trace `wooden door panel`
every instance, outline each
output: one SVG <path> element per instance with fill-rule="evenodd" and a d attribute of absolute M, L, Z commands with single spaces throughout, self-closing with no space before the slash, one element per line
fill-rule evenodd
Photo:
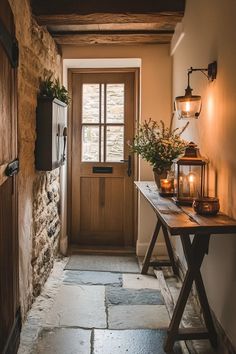
<path fill-rule="evenodd" d="M 0 110 L 0 130 L 1 134 L 0 145 L 0 165 L 12 159 L 12 143 L 13 145 L 12 136 L 12 97 L 10 93 L 13 88 L 12 84 L 13 78 L 14 73 L 12 69 L 9 61 L 2 46 L 0 44 L 0 74 L 1 78 L 0 83 L 0 95 L 1 99 Z"/>
<path fill-rule="evenodd" d="M 10 6 L 7 0 L 0 0 L 0 7 L 1 34 L 0 39 L 0 122 L 0 353 L 16 353 L 19 341 L 21 322 L 19 307 L 19 299 L 18 252 L 17 217 L 17 180 L 16 176 L 8 177 L 5 172 L 8 164 L 17 157 L 17 125 L 16 102 L 16 70 L 14 69 L 17 61 L 13 64 L 13 61 L 17 58 L 11 58 L 12 64 L 10 60 L 11 54 L 7 51 L 6 41 L 10 49 L 15 42 L 14 35 L 14 21 Z"/>
<path fill-rule="evenodd" d="M 105 223 L 107 231 L 121 233 L 121 240 L 123 235 L 122 235 L 124 227 L 124 223 L 125 211 L 124 206 L 125 202 L 124 193 L 124 182 L 123 178 L 105 178 L 105 207 L 104 214 Z"/>
<path fill-rule="evenodd" d="M 91 244 L 95 245 L 106 244 L 109 240 L 111 244 L 116 244 L 123 245 L 123 219 L 124 207 L 123 209 L 124 201 L 124 184 L 122 178 L 113 178 L 111 179 L 103 177 L 87 178 L 82 177 L 81 180 L 81 195 L 80 199 L 81 203 L 80 207 L 81 211 L 80 240 L 81 244 Z M 112 234 L 112 240 L 111 237 L 111 232 Z"/>
<path fill-rule="evenodd" d="M 131 176 L 127 176 L 127 164 L 123 160 L 127 159 L 130 153 L 127 141 L 133 139 L 134 129 L 134 103 L 134 73 L 121 72 L 117 73 L 72 74 L 73 95 L 72 122 L 71 170 L 72 174 L 71 185 L 71 238 L 75 243 L 94 246 L 130 247 L 134 246 L 134 206 L 133 189 L 134 173 L 134 163 L 132 159 Z M 87 143 L 84 136 L 98 136 L 104 136 L 99 143 L 95 143 L 100 152 L 95 154 L 95 161 L 84 161 L 91 158 L 91 153 L 88 144 L 83 150 L 81 146 Z M 96 91 L 91 94 L 92 116 L 89 115 L 89 102 L 84 99 L 83 92 L 85 86 L 85 96 L 94 86 Z M 87 135 L 81 135 L 85 127 L 98 127 L 96 131 L 88 130 Z M 82 103 L 86 101 L 86 118 L 84 123 Z M 109 107 L 105 109 L 108 100 Z M 105 135 L 100 135 L 103 130 Z M 94 146 L 92 151 L 97 151 Z M 82 152 L 86 150 L 86 155 Z M 106 168 L 110 170 L 105 172 Z"/>
<path fill-rule="evenodd" d="M 0 271 L 0 307 L 1 315 L 0 328 L 1 338 L 5 340 L 9 336 L 9 331 L 12 327 L 14 322 L 14 305 L 13 301 L 14 297 L 14 291 L 13 272 L 12 259 L 9 259 L 9 257 L 12 253 L 13 244 L 12 235 L 13 231 L 12 222 L 12 180 L 8 179 L 0 188 Z M 1 340 L 1 347 L 0 352 L 2 352 L 4 341 Z"/>

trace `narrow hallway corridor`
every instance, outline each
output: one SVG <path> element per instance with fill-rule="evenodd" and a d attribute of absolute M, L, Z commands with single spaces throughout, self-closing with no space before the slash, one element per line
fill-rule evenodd
<path fill-rule="evenodd" d="M 18 354 L 121 354 L 125 353 L 136 354 L 164 354 L 163 345 L 169 321 L 169 314 L 162 294 L 160 281 L 153 274 L 147 275 L 140 275 L 137 257 L 99 256 L 76 255 L 71 257 L 56 261 L 53 271 L 48 280 L 41 295 L 37 298 L 30 311 L 22 331 L 21 342 Z M 185 354 L 189 353 L 185 345 L 177 343 L 174 353 L 179 354 Z"/>

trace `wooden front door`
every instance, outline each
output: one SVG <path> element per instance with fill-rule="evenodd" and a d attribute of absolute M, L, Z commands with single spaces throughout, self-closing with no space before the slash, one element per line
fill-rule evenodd
<path fill-rule="evenodd" d="M 133 184 L 134 178 L 134 162 L 131 156 L 127 142 L 133 140 L 134 128 L 135 103 L 134 90 L 134 72 L 105 73 L 72 73 L 71 78 L 73 90 L 72 107 L 72 125 L 71 133 L 72 137 L 71 152 L 71 206 L 69 212 L 71 219 L 71 237 L 72 243 L 89 246 L 129 248 L 134 246 L 134 195 L 134 188 Z"/>
<path fill-rule="evenodd" d="M 0 353 L 12 354 L 16 353 L 19 341 L 19 336 L 21 324 L 19 306 L 18 281 L 18 249 L 17 226 L 17 183 L 15 174 L 18 170 L 17 165 L 17 140 L 16 97 L 16 70 L 18 55 L 17 46 L 14 37 L 14 22 L 12 13 L 9 4 L 7 0 L 1 0 L 0 3 Z"/>

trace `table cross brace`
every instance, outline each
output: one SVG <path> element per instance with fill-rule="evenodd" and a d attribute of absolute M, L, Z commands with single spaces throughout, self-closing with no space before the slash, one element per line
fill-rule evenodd
<path fill-rule="evenodd" d="M 171 266 L 175 275 L 178 275 L 178 270 L 174 257 L 174 255 L 167 228 L 163 225 L 159 219 L 158 218 L 155 229 L 148 248 L 144 259 L 143 264 L 141 271 L 141 274 L 147 274 L 148 270 L 150 266 L 156 267 L 167 266 Z M 169 259 L 169 261 L 150 261 L 155 244 L 161 228 L 162 228 L 163 233 L 168 253 Z"/>
<path fill-rule="evenodd" d="M 194 235 L 193 241 L 191 242 L 189 234 L 182 234 L 180 236 L 188 267 L 180 293 L 179 297 L 177 301 L 168 331 L 166 342 L 164 348 L 167 353 L 171 352 L 175 341 L 178 340 L 186 340 L 192 338 L 204 339 L 208 338 L 214 348 L 217 344 L 217 335 L 214 327 L 209 305 L 200 271 L 201 266 L 205 255 L 208 251 L 210 236 L 209 234 Z M 195 281 L 198 295 L 204 318 L 207 331 L 202 330 L 186 329 L 183 330 L 179 329 L 180 322 L 192 287 L 194 281 Z"/>

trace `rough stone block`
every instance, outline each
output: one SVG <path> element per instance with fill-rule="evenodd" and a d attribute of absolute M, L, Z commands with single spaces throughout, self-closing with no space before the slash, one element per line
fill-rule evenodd
<path fill-rule="evenodd" d="M 86 284 L 89 285 L 104 285 L 121 286 L 122 284 L 122 275 L 118 273 L 101 272 L 85 271 L 65 271 L 64 274 L 64 283 Z"/>
<path fill-rule="evenodd" d="M 57 295 L 51 310 L 46 319 L 46 325 L 52 327 L 59 326 L 91 328 L 95 327 L 98 328 L 106 328 L 107 324 L 106 320 L 105 301 L 105 287 L 103 286 L 68 285 L 62 285 Z"/>
<path fill-rule="evenodd" d="M 90 330 L 77 329 L 55 328 L 50 329 L 44 329 L 40 334 L 38 339 L 37 344 L 34 348 L 31 353 L 34 354 L 66 354 L 90 354 L 91 351 L 90 346 L 91 346 L 90 342 L 91 332 Z"/>
<path fill-rule="evenodd" d="M 107 304 L 117 305 L 121 304 L 122 305 L 164 305 L 164 301 L 160 291 L 147 289 L 143 289 L 139 290 L 135 289 L 128 289 L 120 288 L 106 287 L 106 300 Z"/>
<path fill-rule="evenodd" d="M 121 354 L 125 353 L 132 354 L 165 354 L 163 347 L 166 336 L 166 332 L 162 330 L 94 330 L 94 354 Z M 174 354 L 182 354 L 182 352 L 179 345 L 177 344 L 174 349 Z"/>
<path fill-rule="evenodd" d="M 160 285 L 156 277 L 148 275 L 134 274 L 124 274 L 122 275 L 123 281 L 123 286 L 124 288 L 143 289 L 155 289 L 160 290 Z"/>
<path fill-rule="evenodd" d="M 169 318 L 167 310 L 165 305 L 118 305 L 108 307 L 108 325 L 109 329 L 158 329 L 167 328 L 169 324 Z"/>

